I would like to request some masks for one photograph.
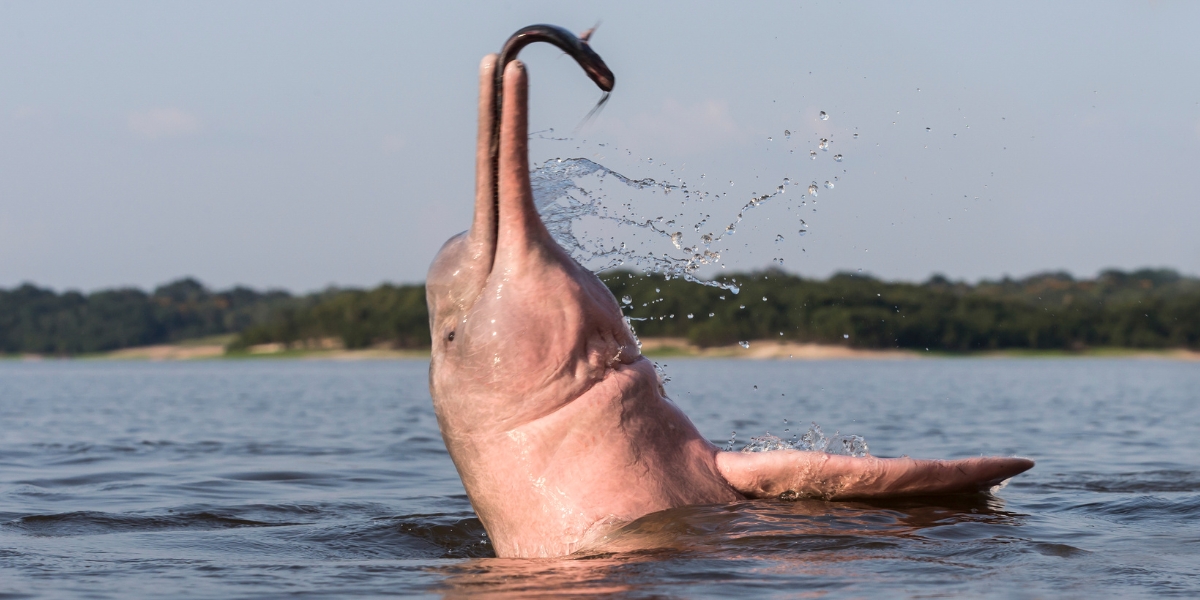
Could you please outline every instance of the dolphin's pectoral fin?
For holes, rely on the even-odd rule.
[[[853,457],[791,450],[753,453],[719,452],[716,458],[718,470],[734,489],[750,498],[772,498],[797,499],[802,497],[832,499],[871,498],[958,494],[986,491],[1000,483],[1033,467],[1035,462],[1022,458],[984,457],[958,460],[923,460],[904,458]]]

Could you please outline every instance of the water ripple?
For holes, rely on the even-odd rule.
[[[563,560],[497,560],[441,441],[426,389],[426,362],[335,363],[310,362],[155,364],[69,362],[34,364],[0,362],[0,423],[20,422],[0,439],[0,597],[93,598],[446,595],[461,596],[765,597],[835,596],[1047,597],[1200,595],[1200,462],[1189,433],[1200,429],[1200,371],[1193,366],[1149,361],[921,361],[907,364],[690,361],[672,360],[668,391],[707,437],[725,442],[729,431],[778,431],[782,419],[848,424],[872,441],[872,452],[884,456],[1033,455],[1039,465],[997,494],[868,502],[762,501],[681,508],[645,516],[611,535],[607,544]]]

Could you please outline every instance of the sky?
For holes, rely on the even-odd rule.
[[[1083,278],[1106,268],[1168,267],[1196,276],[1200,269],[1200,2],[758,2],[606,2],[194,2],[0,2],[0,288],[28,282],[61,290],[157,285],[188,275],[219,289],[236,284],[297,290],[420,281],[444,239],[468,227],[472,194],[478,63],[519,27],[544,21],[580,31],[601,23],[591,43],[617,76],[613,96],[598,117],[580,124],[600,94],[570,59],[545,44],[523,51],[531,81],[531,130],[570,140],[536,140],[532,159],[585,156],[628,176],[682,182],[723,199],[695,209],[727,222],[751,195],[773,191],[784,178],[803,183],[745,218],[723,260],[727,270],[773,266],[814,278],[857,268],[884,279],[920,281],[935,273],[972,281],[1061,269]],[[819,184],[818,198],[803,198],[809,181]]]

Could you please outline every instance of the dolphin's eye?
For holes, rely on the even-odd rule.
[[[452,331],[450,331],[447,337],[448,341],[453,341],[455,338],[455,333],[452,329]]]

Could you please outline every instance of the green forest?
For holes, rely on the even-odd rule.
[[[282,291],[259,292],[241,287],[218,293],[212,292],[194,279],[186,278],[159,287],[150,293],[130,288],[105,290],[87,294],[71,291],[60,293],[28,284],[9,290],[0,289],[0,354],[27,353],[49,355],[70,355],[94,353],[130,347],[173,342],[241,331],[262,323],[273,322],[283,309],[304,305],[304,301]],[[309,302],[320,302],[316,297]]]
[[[1100,347],[1149,348],[1200,347],[1200,279],[1185,278],[1170,270],[1142,270],[1134,272],[1106,271],[1094,280],[1076,280],[1066,273],[1048,273],[1017,280],[986,281],[973,285],[936,276],[921,284],[887,282],[856,274],[840,274],[823,281],[802,278],[781,272],[762,272],[728,278],[740,287],[740,294],[680,281],[653,281],[621,274],[604,278],[616,297],[633,301],[627,314],[635,320],[635,330],[643,337],[685,337],[699,346],[725,345],[744,340],[768,339],[847,345],[860,348],[900,348],[963,352],[1006,349],[1038,349],[1077,350]]]
[[[729,275],[720,281],[738,286],[739,292],[687,282],[622,272],[604,273],[602,279],[623,305],[640,337],[680,337],[702,347],[765,339],[836,344],[873,349],[897,348],[960,352],[1011,349],[1075,351],[1093,348],[1200,348],[1200,280],[1171,271],[1146,269],[1130,272],[1108,270],[1094,279],[1078,280],[1063,272],[969,284],[935,276],[923,283],[887,282],[859,274],[838,274],[826,280],[807,279],[775,270]],[[262,292],[240,287],[216,293],[189,277],[147,292],[135,289],[59,293],[28,284],[0,292],[0,354],[77,355],[226,334],[237,334],[228,350],[235,353],[259,344],[276,343],[290,346],[332,338],[348,349],[382,346],[413,349],[429,348],[428,314],[422,285],[382,285],[371,290],[334,288],[301,296],[278,290]]]

